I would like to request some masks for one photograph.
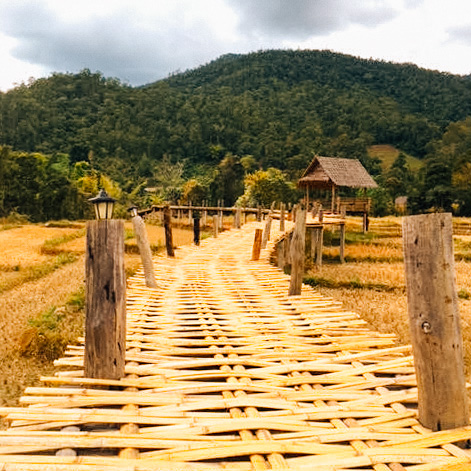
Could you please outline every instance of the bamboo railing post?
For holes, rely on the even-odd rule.
[[[216,238],[218,237],[218,230],[219,228],[218,217],[217,215],[213,215],[213,237]]]
[[[157,288],[157,284],[155,280],[154,266],[152,259],[152,254],[144,221],[137,213],[137,208],[129,208],[132,210],[136,209],[132,218],[133,227],[143,267],[146,287]]]
[[[254,261],[259,260],[260,256],[261,249],[262,243],[262,229],[256,229],[255,232],[254,241],[251,260]]]
[[[345,255],[344,257],[345,251],[345,223],[341,223],[339,227],[340,237],[340,243],[339,254],[340,262],[343,263],[345,262]]]
[[[422,425],[435,431],[461,427],[469,424],[469,412],[464,373],[463,353],[457,292],[455,279],[451,213],[411,216],[405,217],[403,224],[403,239],[409,316],[419,399],[418,405],[419,419]]]
[[[87,242],[85,267],[86,281],[85,355],[84,360],[85,377],[105,379],[119,379],[124,376],[125,356],[126,314],[126,279],[124,265],[124,222],[120,220],[101,220],[87,222]]]
[[[165,239],[167,255],[171,257],[175,256],[173,244],[173,239],[171,219],[171,208],[167,205],[164,209],[164,221]]]
[[[270,240],[270,234],[271,230],[272,218],[271,211],[268,216],[264,227],[262,239],[262,249],[265,249],[269,240]]]
[[[193,214],[193,226],[194,240],[194,244],[198,246],[200,245],[200,215],[199,211],[194,211]]]
[[[279,228],[280,232],[284,232],[285,230],[285,205],[286,204],[282,203],[280,205],[280,226]]]
[[[300,295],[301,293],[302,282],[304,271],[305,245],[306,213],[306,211],[303,207],[299,206],[296,212],[296,222],[291,243],[290,251],[291,255],[291,275],[288,295]]]

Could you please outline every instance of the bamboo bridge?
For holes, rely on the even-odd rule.
[[[175,258],[160,256],[154,259],[158,288],[146,288],[140,272],[128,282],[126,376],[118,381],[83,378],[83,346],[69,346],[65,357],[56,362],[63,370],[54,376],[41,378],[45,386],[28,388],[21,400],[23,407],[0,409],[11,425],[0,433],[0,471],[76,471],[235,470],[400,471],[471,470],[471,454],[455,445],[471,438],[471,427],[432,433],[417,421],[417,389],[410,346],[398,346],[393,335],[370,331],[356,313],[343,310],[340,304],[319,295],[310,286],[303,286],[300,296],[287,296],[289,278],[269,262],[277,229],[259,261],[250,261],[254,231],[261,223],[249,223],[240,228],[203,240],[200,246],[179,248]]]

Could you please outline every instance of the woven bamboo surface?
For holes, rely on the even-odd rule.
[[[410,347],[396,345],[394,337],[369,330],[358,316],[304,285],[302,295],[287,297],[289,278],[267,262],[273,241],[263,252],[261,261],[250,261],[255,222],[202,242],[201,246],[180,248],[175,259],[156,257],[155,264],[159,288],[146,289],[140,272],[129,282],[126,378],[118,381],[83,379],[83,346],[70,346],[65,357],[57,362],[65,370],[55,376],[43,378],[44,387],[28,388],[21,400],[25,407],[0,409],[10,422],[10,428],[0,433],[0,471],[92,471],[209,470],[362,470],[391,471],[470,470],[470,455],[453,443],[471,439],[471,428],[433,433],[419,425],[416,415],[417,392]]]

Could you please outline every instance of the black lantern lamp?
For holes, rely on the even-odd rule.
[[[95,212],[97,220],[108,219],[112,219],[113,210],[116,200],[108,195],[104,189],[100,189],[99,194],[95,197],[88,200],[94,204]]]
[[[138,211],[138,207],[134,205],[130,207],[129,206],[128,210],[131,214],[132,218],[133,217],[139,216]]]

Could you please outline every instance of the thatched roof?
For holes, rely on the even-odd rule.
[[[316,156],[308,167],[299,181],[297,185],[312,188],[327,189],[333,186],[340,187],[365,188],[375,188],[378,186],[358,159],[351,159]]]

